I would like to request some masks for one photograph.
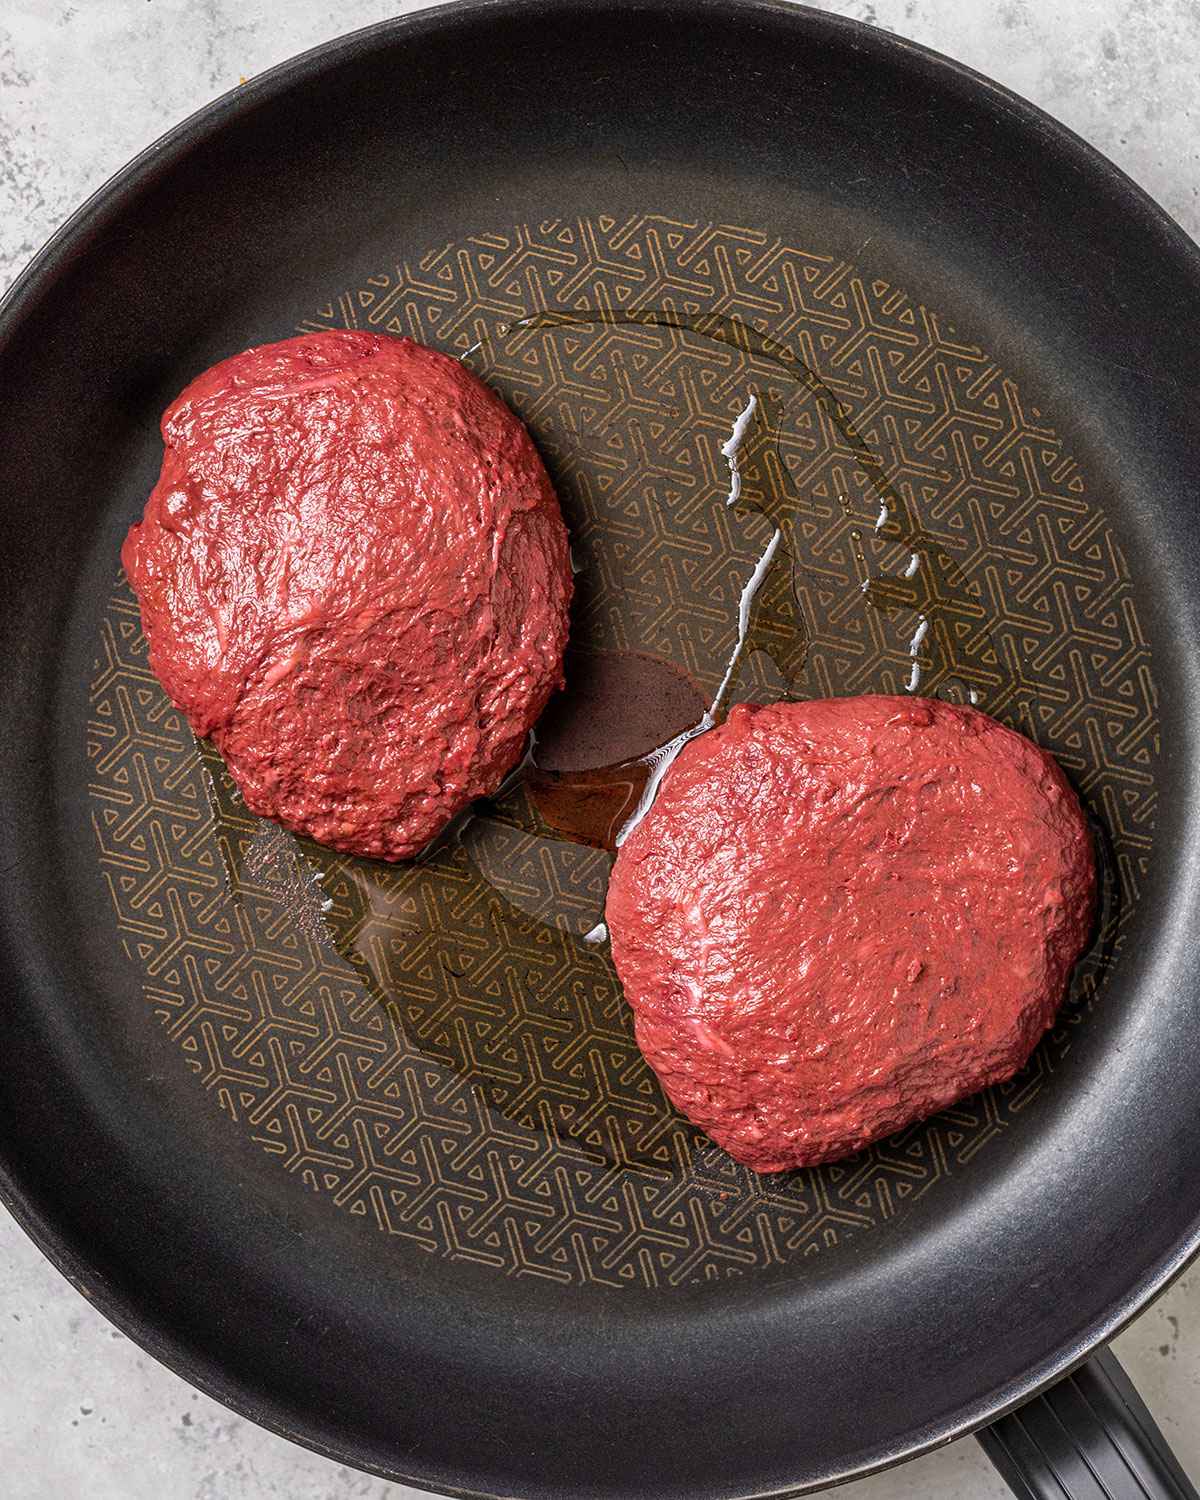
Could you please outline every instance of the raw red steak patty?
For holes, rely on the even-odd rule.
[[[1050,1022],[1092,925],[1095,882],[1092,838],[1076,796],[1050,756],[979,711],[928,700],[865,696],[732,710],[726,723],[687,745],[617,859],[606,904],[613,956],[635,1018],[637,1041],[672,1101],[739,1161],[763,1173],[839,1158],[1018,1070]]]
[[[552,485],[526,430],[497,396],[456,361],[405,339],[338,330],[251,349],[205,371],[164,413],[162,474],[122,550],[123,565],[139,600],[153,671],[196,730],[219,748],[250,809],[339,850],[395,860],[416,854],[466,803],[497,788],[560,677],[572,583],[566,533]]]

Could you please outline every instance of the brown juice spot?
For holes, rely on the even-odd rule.
[[[670,662],[637,652],[568,652],[566,663],[567,689],[554,700],[538,725],[535,749],[524,775],[525,788],[538,815],[557,835],[569,840],[612,851],[618,834],[635,809],[649,778],[651,753],[700,721],[707,707],[700,689]]]

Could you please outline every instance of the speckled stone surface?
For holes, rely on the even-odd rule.
[[[349,1471],[262,1431],[192,1390],[115,1331],[51,1267],[0,1210],[0,1441],[4,1493],[18,1500],[84,1496],[97,1500],[402,1500],[418,1493]],[[8,0],[0,9],[0,290],[56,226],[117,167],[184,115],[247,76],[340,32],[422,6],[376,0]],[[851,0],[823,6],[901,33],[957,57],[1036,101],[1106,152],[1196,236],[1200,226],[1200,3],[1188,0]],[[1183,1279],[1117,1341],[1118,1352],[1191,1474],[1200,1479],[1200,1271]],[[965,1442],[837,1491],[842,1500],[998,1500],[1007,1493],[972,1442]]]

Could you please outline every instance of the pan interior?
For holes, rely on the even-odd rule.
[[[210,1101],[325,1207],[364,1218],[401,1246],[560,1283],[668,1288],[778,1268],[882,1230],[1014,1129],[1089,1012],[1104,974],[1118,958],[1152,849],[1158,733],[1153,673],[1121,547],[1052,421],[972,336],[865,267],[769,231],[640,213],[482,229],[331,294],[297,328],[357,326],[418,337],[463,359],[503,394],[533,430],[563,499],[578,577],[568,689],[552,709],[529,766],[414,864],[397,866],[337,855],[249,816],[214,752],[197,744],[149,674],[134,599],[121,583],[101,604],[87,728],[93,816],[115,924],[141,985],[145,1025],[162,1025]],[[613,834],[631,815],[659,751],[737,701],[912,690],[979,705],[1053,751],[1072,776],[1098,829],[1106,909],[1058,1023],[1021,1075],[840,1164],[763,1177],[738,1166],[671,1109],[638,1052],[601,926]]]

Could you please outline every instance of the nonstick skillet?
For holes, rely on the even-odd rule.
[[[1188,1262],[1200,1231],[1198,762],[1200,259],[1181,231],[1110,164],[1032,107],[965,69],[883,32],[764,0],[497,0],[441,9],[367,30],[281,66],[199,113],[123,170],[35,258],[0,312],[0,505],[5,519],[0,944],[5,1004],[1,1161],[4,1201],[72,1282],[151,1353],[254,1420],[353,1465],[448,1492],[525,1496],[753,1497],[815,1487],[901,1459],[975,1427],[1021,1494],[1191,1495],[1111,1357],[1082,1364]],[[613,766],[634,764],[706,702],[737,647],[738,608],[781,503],[790,507],[796,555],[761,598],[754,641],[737,659],[740,697],[906,690],[971,699],[1053,750],[1086,800],[1104,865],[1105,910],[1058,1024],[1019,1078],[835,1167],[755,1179],[671,1113],[638,1055],[597,923],[608,865],[594,811],[612,812]],[[193,372],[249,343],[342,324],[410,334],[470,361],[525,416],[559,483],[579,571],[569,688],[545,731],[554,777],[515,783],[412,867],[344,860],[256,825],[155,684],[116,552],[158,469],[158,413]],[[761,412],[742,454],[743,504],[729,508],[725,444],[751,393]]]

